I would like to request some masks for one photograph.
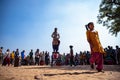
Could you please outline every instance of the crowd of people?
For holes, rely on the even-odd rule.
[[[78,53],[73,54],[73,51],[72,53],[70,48],[70,53],[66,53],[65,55],[65,53],[61,54],[57,53],[57,55],[54,51],[53,54],[52,59],[53,61],[51,62],[55,61],[54,64],[56,62],[57,65],[71,65],[69,66],[75,65],[73,66],[82,65],[90,65],[90,61],[91,53],[90,51],[81,51]],[[114,48],[113,50],[112,46],[107,46],[109,47],[104,48],[105,52],[105,54],[103,54],[103,56],[104,64],[109,65],[120,65],[120,50],[119,46],[116,46],[115,50]],[[72,58],[71,56],[72,54]]]
[[[116,48],[114,50],[112,46],[109,46],[105,48],[104,49],[106,53],[104,56],[104,63],[107,64],[119,64],[120,66],[120,50],[119,46],[116,45]]]
[[[90,51],[80,51],[79,53],[75,53],[75,55],[72,51],[72,56],[73,56],[71,60],[71,52],[69,53],[65,53],[61,54],[58,52],[53,52],[51,56],[50,53],[46,51],[39,52],[41,51],[38,48],[34,53],[32,49],[31,50],[28,55],[25,55],[25,50],[24,50],[20,52],[19,53],[19,49],[16,49],[16,51],[12,51],[12,53],[8,48],[5,53],[2,52],[3,48],[2,46],[0,49],[0,63],[4,66],[9,65],[7,66],[14,65],[16,67],[22,65],[52,65],[50,66],[57,65],[55,66],[59,65],[57,66],[64,65],[71,65],[69,66],[75,65],[73,66],[82,65],[88,65],[90,64],[89,60],[91,56],[90,53],[91,55]],[[112,46],[109,46],[105,48],[104,49],[106,53],[103,56],[104,60],[104,64],[113,65],[115,65],[119,64],[120,66],[120,50],[119,46],[116,46],[116,47],[114,50]]]
[[[46,51],[45,53],[45,51],[41,52],[40,52],[38,48],[34,54],[32,48],[28,55],[25,55],[25,50],[24,50],[20,52],[19,53],[19,49],[16,49],[16,51],[12,51],[11,53],[10,49],[7,49],[5,53],[2,52],[3,48],[2,46],[0,49],[0,63],[4,66],[9,65],[7,66],[12,65],[14,65],[16,67],[22,65],[41,65],[46,64],[47,66],[50,62],[49,63],[50,59],[49,52]]]
[[[103,48],[100,42],[98,34],[98,31],[94,30],[94,26],[93,22],[91,22],[86,25],[86,32],[87,40],[90,45],[90,51],[81,51],[77,53],[74,53],[73,50],[73,45],[71,45],[69,46],[70,50],[70,52],[61,54],[60,52],[59,54],[60,37],[59,33],[57,32],[57,28],[54,28],[54,31],[51,36],[53,38],[52,45],[53,51],[51,55],[50,54],[48,51],[42,51],[42,52],[38,49],[37,48],[35,52],[33,52],[32,48],[28,55],[25,55],[25,50],[24,50],[20,52],[19,53],[19,49],[16,49],[16,51],[12,51],[11,53],[10,49],[7,49],[5,53],[2,52],[3,48],[2,46],[0,49],[0,62],[3,66],[10,65],[14,65],[14,67],[17,67],[21,65],[48,65],[55,66],[68,65],[72,66],[83,65],[91,65],[91,68],[94,68],[94,64],[96,64],[97,65],[96,70],[97,68],[98,72],[102,71],[103,67],[103,62],[104,64],[113,65],[120,65],[120,50],[119,46],[116,45],[116,47],[114,50],[112,46],[109,46],[105,48]]]

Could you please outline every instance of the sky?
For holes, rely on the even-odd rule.
[[[20,51],[25,50],[26,50],[26,56],[30,51],[32,48],[35,52],[37,48],[41,51],[48,51],[52,54],[52,40],[51,35],[54,30],[55,26],[56,27],[58,28],[58,32],[60,35],[60,40],[61,42],[59,47],[59,51],[61,54],[64,53],[69,53],[69,45],[73,45],[74,47],[73,46],[74,53],[82,51],[90,50],[89,45],[86,38],[86,32],[85,25],[90,22],[94,22],[95,28],[98,31],[101,43],[104,48],[108,46],[108,45],[113,46],[114,49],[116,45],[120,46],[120,38],[120,34],[119,32],[116,38],[115,36],[110,34],[108,29],[100,24],[97,23],[97,16],[99,13],[99,7],[101,0],[0,0],[0,46],[4,46],[4,51],[6,51],[6,49],[10,49],[12,51],[17,49],[17,47]]]

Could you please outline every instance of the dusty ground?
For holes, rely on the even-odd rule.
[[[58,66],[54,67],[46,66],[22,66],[18,67],[8,66],[10,67],[6,66],[0,66],[0,80],[119,80],[120,78],[120,65],[104,65],[104,72],[99,72],[99,73],[95,70],[91,70],[89,66],[90,65],[80,65],[75,67],[65,66]]]

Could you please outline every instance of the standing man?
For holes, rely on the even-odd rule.
[[[24,61],[25,55],[25,51],[24,49],[21,53],[21,57],[22,61]]]
[[[119,66],[120,64],[120,49],[118,45],[116,45],[116,51],[115,49],[116,57],[116,62]]]
[[[59,48],[60,40],[59,41],[60,36],[58,32],[57,33],[57,28],[54,28],[54,31],[51,36],[53,39],[52,43],[53,51],[54,52],[58,52]]]
[[[31,65],[34,63],[33,58],[33,51],[32,48],[29,54],[30,58],[29,63]]]
[[[70,66],[74,65],[75,66],[76,66],[75,63],[73,51],[73,46],[72,45],[68,46],[70,47]]]
[[[40,57],[40,53],[38,48],[35,53],[35,65],[38,64],[39,66],[40,63],[39,61]]]
[[[2,64],[3,60],[3,51],[2,53],[3,47],[0,47],[0,64]]]
[[[14,67],[18,67],[19,65],[19,49],[16,49],[15,54],[15,56]]]
[[[101,72],[103,68],[103,54],[105,53],[103,48],[100,42],[99,38],[98,31],[94,30],[94,26],[93,22],[89,22],[91,23],[88,23],[88,29],[86,33],[87,37],[87,40],[90,46],[91,50],[91,56],[90,60],[91,68],[94,69],[94,64],[97,63],[97,67],[96,68],[98,72]]]

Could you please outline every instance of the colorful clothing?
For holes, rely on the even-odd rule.
[[[97,65],[96,69],[98,70],[102,70],[103,68],[103,59],[102,54],[101,54],[97,52],[96,53],[92,53],[91,55],[90,62],[91,64],[96,63]]]
[[[22,51],[21,54],[21,59],[23,60],[25,56],[24,53],[24,51]]]
[[[98,52],[103,54],[104,53],[105,53],[103,48],[102,47],[99,39],[98,32],[94,30],[94,31],[87,30],[87,32],[86,33],[88,42],[92,45],[91,47],[91,51],[94,52]]]
[[[11,54],[11,58],[14,59],[15,57],[15,55],[13,51]]]
[[[8,64],[9,67],[10,63],[10,52],[8,51],[4,54],[6,55],[5,60],[7,65]]]
[[[99,39],[98,32],[94,30],[93,31],[87,30],[86,35],[87,35],[87,39],[90,45],[91,50],[91,54],[90,63],[92,65],[94,63],[98,64],[97,65],[96,69],[99,71],[101,71],[103,68],[103,54],[105,53],[103,48],[102,47]]]

